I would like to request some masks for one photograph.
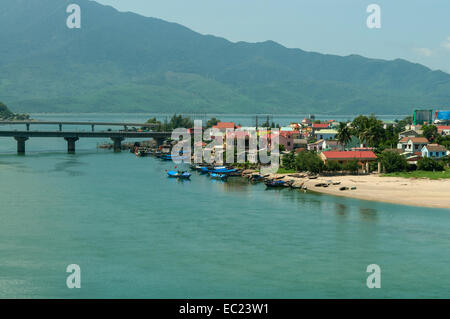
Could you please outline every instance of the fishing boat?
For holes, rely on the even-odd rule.
[[[222,174],[210,173],[210,177],[214,179],[223,180],[227,179],[228,176],[226,174]]]
[[[255,175],[251,175],[249,178],[250,181],[252,182],[256,182],[263,181],[264,179],[264,177],[263,176],[258,174],[253,174]]]
[[[235,169],[227,169],[227,168],[223,166],[221,167],[216,167],[212,168],[206,167],[202,167],[200,170],[200,172],[205,173],[226,174],[236,173],[239,170]]]
[[[168,177],[172,178],[189,179],[191,176],[191,174],[187,172],[175,171],[167,171]]]
[[[186,156],[174,156],[170,154],[166,154],[168,155],[162,155],[160,158],[167,161],[174,160],[180,161],[188,159],[188,157]]]
[[[267,187],[273,187],[271,188],[278,187],[285,187],[287,184],[287,182],[280,180],[269,180],[271,181],[266,181],[265,184]]]

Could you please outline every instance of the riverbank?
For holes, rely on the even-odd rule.
[[[294,181],[293,186],[298,188],[302,185],[311,191],[331,195],[355,198],[365,200],[423,207],[440,208],[450,208],[450,179],[445,179],[434,180],[394,177],[383,177],[377,174],[355,176],[351,175],[345,176],[319,177],[316,179],[310,179],[306,177],[293,177],[292,174],[273,174],[269,178],[279,178],[286,181]],[[331,184],[327,187],[315,187],[319,184]],[[343,187],[347,187],[347,190],[339,190]],[[338,185],[333,185],[333,183],[341,183]]]

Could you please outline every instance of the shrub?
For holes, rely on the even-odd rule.
[[[295,169],[296,167],[296,163],[295,154],[292,152],[288,153],[290,154],[286,154],[282,156],[282,162],[283,168],[288,169]]]
[[[325,166],[321,158],[314,152],[300,152],[297,156],[295,161],[296,169],[299,171],[308,171],[315,174],[322,172],[324,170]]]
[[[418,161],[418,168],[419,170],[430,171],[443,171],[444,169],[444,163],[440,161],[438,161],[428,157],[426,157]]]
[[[341,171],[342,169],[342,165],[337,161],[328,161],[326,165],[326,170],[330,172],[334,172]]]
[[[356,173],[358,170],[359,166],[357,161],[355,160],[354,160],[346,162],[343,166],[343,169],[352,173]]]
[[[406,158],[399,154],[395,152],[389,151],[387,151],[382,153],[381,158],[381,162],[385,169],[387,173],[403,171],[405,171],[408,165]]]

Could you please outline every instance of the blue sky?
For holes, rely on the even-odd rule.
[[[121,11],[131,11],[145,16],[154,17],[181,24],[199,33],[220,36],[234,42],[240,41],[257,42],[272,40],[291,48],[300,48],[304,50],[340,55],[359,54],[367,57],[387,59],[403,58],[413,62],[421,63],[433,69],[440,69],[450,73],[450,0],[267,0],[95,0],[100,3],[111,5]],[[381,7],[381,29],[369,29],[366,24],[366,20],[369,15],[366,11],[367,6],[374,3]]]

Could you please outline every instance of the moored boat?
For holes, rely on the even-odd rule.
[[[170,170],[172,171],[167,171],[168,177],[175,178],[185,179],[189,179],[191,176],[191,174],[187,172],[175,171]]]
[[[287,182],[280,180],[268,180],[270,181],[266,181],[265,184],[268,187],[283,187],[287,186]]]
[[[228,176],[225,174],[210,173],[210,177],[214,179],[224,180],[227,179]]]

